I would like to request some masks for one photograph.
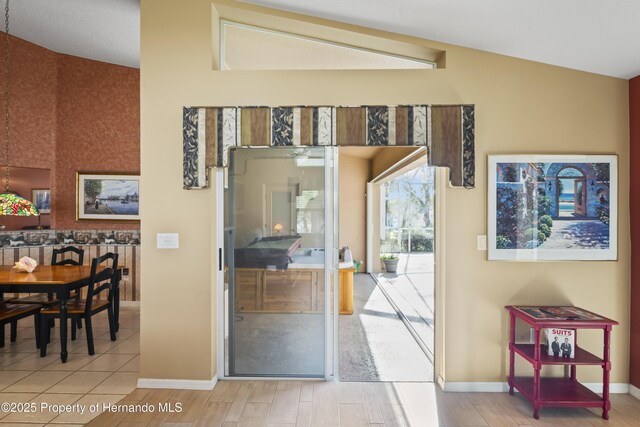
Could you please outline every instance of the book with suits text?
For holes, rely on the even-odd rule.
[[[543,331],[545,331],[547,343],[547,355],[562,358],[574,358],[575,354],[575,337],[576,331],[572,329],[548,328]]]

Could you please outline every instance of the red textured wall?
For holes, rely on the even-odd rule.
[[[10,145],[10,166],[16,166],[51,169],[54,165],[56,137],[57,58],[55,53],[33,44],[11,36],[10,43],[10,106],[11,110]],[[5,166],[4,153],[4,124],[5,106],[4,85],[5,81],[4,68],[4,41],[0,46],[0,64],[3,71],[0,75],[0,112],[2,120],[0,164]],[[4,40],[4,33],[0,33],[0,38]]]
[[[53,186],[56,191],[54,225],[56,229],[77,228],[125,229],[138,228],[138,224],[118,222],[76,222],[76,171],[140,173],[140,139],[139,70],[65,55],[58,55],[58,117],[55,171],[52,175]]]
[[[59,229],[138,229],[140,224],[102,221],[77,222],[75,206],[76,192],[76,171],[140,173],[140,149],[139,70],[56,53],[12,36],[10,42],[11,76],[11,138],[10,165],[15,166],[51,169],[51,190],[52,204],[51,227]],[[4,88],[4,73],[0,73],[0,88]],[[3,43],[0,43],[0,59],[4,59]],[[4,118],[4,103],[0,103],[0,112]],[[0,165],[5,163],[1,155]]]
[[[640,75],[629,81],[629,95],[630,149],[630,162],[631,166],[630,187],[630,204],[632,248],[631,255],[632,259],[631,266],[631,304],[630,309],[631,313],[630,374],[630,383],[640,388],[640,169],[637,165],[640,165]]]

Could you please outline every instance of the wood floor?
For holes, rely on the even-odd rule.
[[[552,427],[587,426],[640,426],[640,401],[628,395],[612,395],[612,408],[609,421],[601,420],[600,411],[574,408],[542,409],[540,420],[533,419],[531,405],[519,395],[511,396],[505,393],[445,393],[432,383],[341,383],[286,381],[220,381],[212,391],[164,390],[137,389],[122,400],[119,405],[149,403],[155,412],[115,413],[104,413],[91,422],[89,426],[114,426],[118,425],[157,426],[168,425],[217,427],[264,426],[419,426],[548,426]],[[159,403],[181,404],[183,410],[179,413],[159,412]]]

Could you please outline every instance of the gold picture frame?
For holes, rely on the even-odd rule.
[[[139,188],[140,175],[135,174],[121,173],[76,172],[76,220],[140,221],[139,199],[140,195]]]

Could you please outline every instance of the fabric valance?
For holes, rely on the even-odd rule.
[[[350,107],[314,106],[294,107],[185,107],[183,111],[183,164],[185,189],[199,189],[208,187],[208,172],[210,167],[226,167],[229,147],[328,146],[427,146],[429,165],[449,167],[451,186],[473,188],[475,184],[474,105],[411,105],[407,106],[372,106]]]

